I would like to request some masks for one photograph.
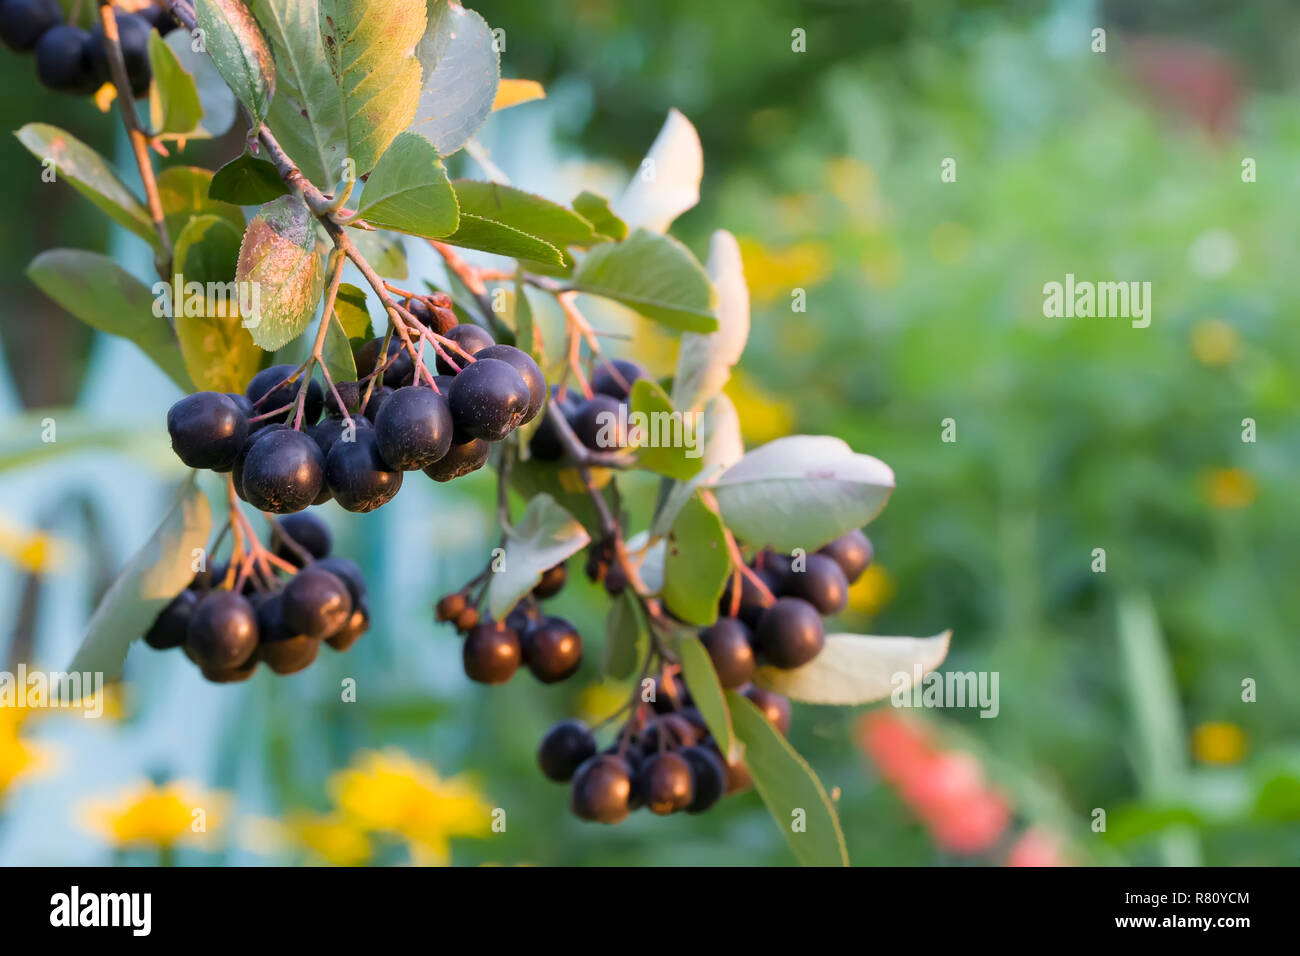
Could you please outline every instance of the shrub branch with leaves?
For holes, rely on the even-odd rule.
[[[722,391],[749,335],[748,299],[737,243],[727,232],[714,234],[707,268],[665,230],[697,201],[702,163],[696,131],[674,110],[633,183],[617,204],[585,191],[568,206],[511,187],[472,137],[493,109],[536,94],[501,81],[494,35],[479,15],[447,0],[172,0],[165,7],[182,29],[148,35],[149,120],[138,115],[113,5],[99,4],[109,74],[145,192],[143,204],[92,149],[65,131],[35,123],[17,132],[22,143],[116,222],[151,244],[164,291],[160,298],[105,257],[77,250],[46,251],[28,267],[33,281],[86,323],[134,342],[188,394],[167,415],[174,449],[187,465],[224,472],[230,515],[214,536],[207,501],[193,478],[95,613],[73,667],[119,674],[131,639],[147,632],[152,647],[182,646],[212,680],[243,680],[263,661],[282,673],[306,667],[323,641],[343,650],[368,627],[363,580],[351,561],[331,556],[327,528],[303,508],[333,499],[353,512],[387,503],[414,469],[447,481],[491,463],[497,474],[500,549],[479,575],[439,602],[437,615],[465,632],[464,663],[470,678],[500,684],[523,665],[546,683],[569,677],[583,659],[577,629],[539,606],[564,585],[568,560],[585,552],[585,572],[610,594],[602,668],[611,678],[635,680],[627,702],[596,727],[566,720],[547,731],[538,754],[545,776],[570,783],[572,808],[581,818],[615,823],[633,809],[697,812],[752,782],[801,862],[848,862],[833,804],[812,770],[786,740],[791,700],[852,706],[889,696],[898,675],[928,672],[945,658],[949,634],[919,639],[826,634],[822,619],[843,610],[847,589],[873,557],[861,528],[879,514],[895,484],[891,469],[831,436],[791,436],[745,452],[735,409]],[[634,361],[608,358],[579,295],[616,302],[681,337],[674,376],[658,382]],[[215,173],[190,166],[154,172],[149,148],[222,133],[236,100],[248,117],[247,149]],[[403,241],[427,241],[447,266],[448,290],[407,288]],[[619,484],[627,472],[649,473],[659,485],[648,527],[632,528]],[[563,345],[547,349],[529,295],[550,299],[563,321]],[[463,148],[491,180],[450,179],[443,160]],[[191,552],[214,554],[229,534],[230,563],[192,574]],[[270,546],[260,543],[240,499],[263,513],[272,528]],[[514,268],[484,268],[460,256],[459,248],[505,257]],[[370,297],[384,312],[383,334],[371,337]],[[349,262],[368,288],[341,282]],[[527,502],[521,517],[511,513],[511,490]],[[596,734],[618,724],[603,748]]]

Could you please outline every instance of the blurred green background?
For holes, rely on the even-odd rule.
[[[1300,667],[1295,637],[1300,386],[1294,224],[1300,213],[1297,10],[1286,3],[881,2],[628,4],[599,0],[545,5],[492,0],[475,7],[505,34],[504,75],[542,80],[549,98],[494,115],[480,138],[516,183],[565,201],[585,186],[612,193],[628,176],[674,105],[699,129],[706,159],[702,200],[673,230],[702,257],[714,228],[740,238],[754,309],[750,346],[730,389],[752,445],[787,432],[836,434],[895,468],[899,488],[871,529],[878,564],[854,593],[841,630],[889,635],[955,634],[947,668],[1000,674],[1000,714],[933,710],[922,716],[943,747],[973,754],[1012,817],[989,850],[961,854],[934,837],[858,746],[858,712],[796,706],[792,740],[834,792],[854,864],[1002,863],[1020,834],[1048,833],[1062,860],[1078,863],[1294,864],[1300,856]],[[61,715],[32,717],[0,745],[0,863],[154,861],[160,838],[134,818],[88,822],[86,800],[116,798],[136,777],[183,778],[225,795],[223,823],[206,846],[181,850],[180,862],[399,861],[457,831],[454,803],[462,785],[508,815],[506,831],[452,841],[451,863],[789,865],[793,860],[752,792],[698,818],[636,816],[618,829],[579,824],[565,812],[565,791],[540,777],[532,753],[546,725],[607,699],[592,658],[577,679],[551,688],[520,678],[497,690],[466,686],[451,628],[432,624],[431,602],[472,574],[490,546],[492,479],[485,474],[447,488],[425,488],[368,517],[327,508],[341,551],[362,562],[377,594],[376,629],[355,649],[286,680],[264,673],[238,687],[205,686],[182,660],[133,649],[121,717],[102,723]],[[41,297],[21,272],[38,250],[65,244],[111,251],[144,278],[149,258],[68,189],[25,188],[39,169],[14,139],[0,139],[11,213],[0,235],[5,441],[19,445],[34,426],[24,409],[55,407],[120,448],[21,461],[1,455],[1,648],[9,661],[64,667],[99,592],[156,521],[175,472],[161,420],[175,393],[128,345],[100,340]],[[29,59],[0,54],[4,128],[48,120],[126,161],[111,115],[37,89]],[[1119,319],[1043,318],[1043,283],[1079,279],[1151,282],[1154,318],[1146,330]],[[368,847],[341,822],[340,805],[399,806],[414,793],[448,801]],[[555,605],[599,646],[607,598],[576,576]],[[335,778],[362,751],[386,746],[437,769],[435,783],[398,759]],[[179,161],[214,167],[238,151],[239,135],[187,147]],[[672,346],[642,328],[630,352],[669,375]],[[358,703],[339,705],[339,680],[357,678]],[[438,278],[429,260],[412,257],[413,272]],[[1092,52],[1094,28],[1106,29],[1106,52]],[[806,53],[791,52],[794,29],[806,31]],[[940,180],[944,159],[956,160],[956,182]],[[806,290],[807,312],[791,310],[793,291]],[[1258,441],[1242,442],[1244,418],[1254,420]],[[940,440],[944,419],[955,421],[956,442]]]

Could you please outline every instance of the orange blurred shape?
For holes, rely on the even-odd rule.
[[[1216,137],[1226,135],[1234,124],[1241,98],[1242,84],[1236,64],[1221,52],[1211,47],[1183,40],[1147,37],[1127,39],[1128,67],[1136,83],[1165,111],[1191,119]]]
[[[913,777],[921,767],[933,758],[934,752],[925,739],[921,730],[911,721],[889,711],[879,710],[865,715],[858,724],[858,745],[877,765],[883,778],[894,784],[899,784]]]
[[[1059,842],[1050,833],[1040,828],[1032,827],[1020,835],[1008,853],[1006,865],[1010,867],[1055,867],[1067,865],[1062,854]]]

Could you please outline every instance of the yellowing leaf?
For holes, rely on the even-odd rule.
[[[502,110],[518,104],[547,97],[545,91],[539,82],[533,80],[515,79],[503,79],[499,81],[496,95],[492,104],[492,111]]]

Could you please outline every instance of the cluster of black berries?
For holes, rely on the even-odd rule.
[[[91,94],[111,78],[103,29],[99,22],[89,31],[65,22],[58,0],[0,0],[0,40],[17,52],[34,52],[38,80],[52,91],[83,95]],[[160,5],[152,5],[135,14],[115,11],[119,41],[133,95],[139,97],[147,93],[151,79],[151,69],[148,57],[148,37],[154,28],[164,35],[177,25],[168,11]]]
[[[523,663],[538,681],[547,684],[563,681],[576,673],[582,661],[583,642],[574,625],[564,618],[543,613],[537,601],[552,597],[562,589],[567,579],[566,567],[562,563],[546,571],[532,591],[502,621],[480,620],[477,610],[469,602],[464,591],[442,597],[437,606],[437,619],[452,622],[465,635],[462,656],[466,676],[477,682],[496,685],[508,681]]]
[[[750,682],[757,664],[766,664],[783,669],[794,669],[810,662],[821,652],[826,638],[822,617],[838,614],[846,606],[849,586],[860,577],[872,560],[872,547],[864,533],[854,529],[811,554],[787,555],[769,551],[760,552],[751,564],[751,570],[776,600],[770,601],[751,577],[741,574],[741,588],[738,605],[733,600],[732,582],[728,584],[719,603],[720,618],[700,634],[723,688],[738,688]]]
[[[626,447],[629,442],[627,404],[633,382],[648,375],[641,366],[629,360],[616,359],[604,362],[595,369],[590,380],[593,396],[584,399],[577,391],[567,388],[562,392],[552,386],[551,393],[577,439],[591,451],[612,452]],[[530,456],[541,461],[556,461],[563,457],[564,449],[557,426],[548,407],[547,415],[543,417],[529,443]]]
[[[661,675],[655,682],[654,699],[621,728],[610,745],[600,750],[594,732],[580,720],[564,720],[550,727],[539,745],[538,760],[544,775],[553,781],[570,783],[570,811],[583,820],[610,824],[622,822],[632,811],[645,806],[659,816],[677,812],[700,813],[714,806],[723,796],[743,791],[753,783],[742,761],[728,763],[684,686]],[[783,735],[788,732],[791,717],[789,701],[780,695],[751,685],[743,691]]]
[[[436,481],[448,481],[479,469],[486,462],[490,443],[500,441],[539,412],[546,394],[546,382],[534,359],[516,347],[494,344],[488,333],[473,325],[452,326],[447,335],[471,356],[459,370],[438,356],[434,390],[423,378],[417,381],[409,352],[393,337],[384,363],[378,362],[384,339],[373,339],[356,350],[359,381],[338,383],[337,390],[344,407],[314,379],[306,382],[306,394],[298,401],[304,384],[296,366],[279,364],[256,374],[243,395],[200,391],[177,402],[167,413],[173,450],[187,466],[231,473],[237,495],[262,511],[285,514],[333,499],[350,512],[368,512],[390,501],[400,489],[405,471],[421,470]]]
[[[369,628],[370,618],[366,603],[366,586],[360,568],[348,558],[329,556],[331,538],[327,527],[316,516],[301,514],[284,519],[272,534],[271,547],[277,556],[301,569],[285,580],[250,574],[235,591],[238,569],[220,564],[202,572],[162,610],[143,638],[151,648],[162,650],[180,646],[209,681],[220,683],[243,681],[263,662],[277,674],[293,674],[315,661],[322,641],[340,653],[350,648]]]

